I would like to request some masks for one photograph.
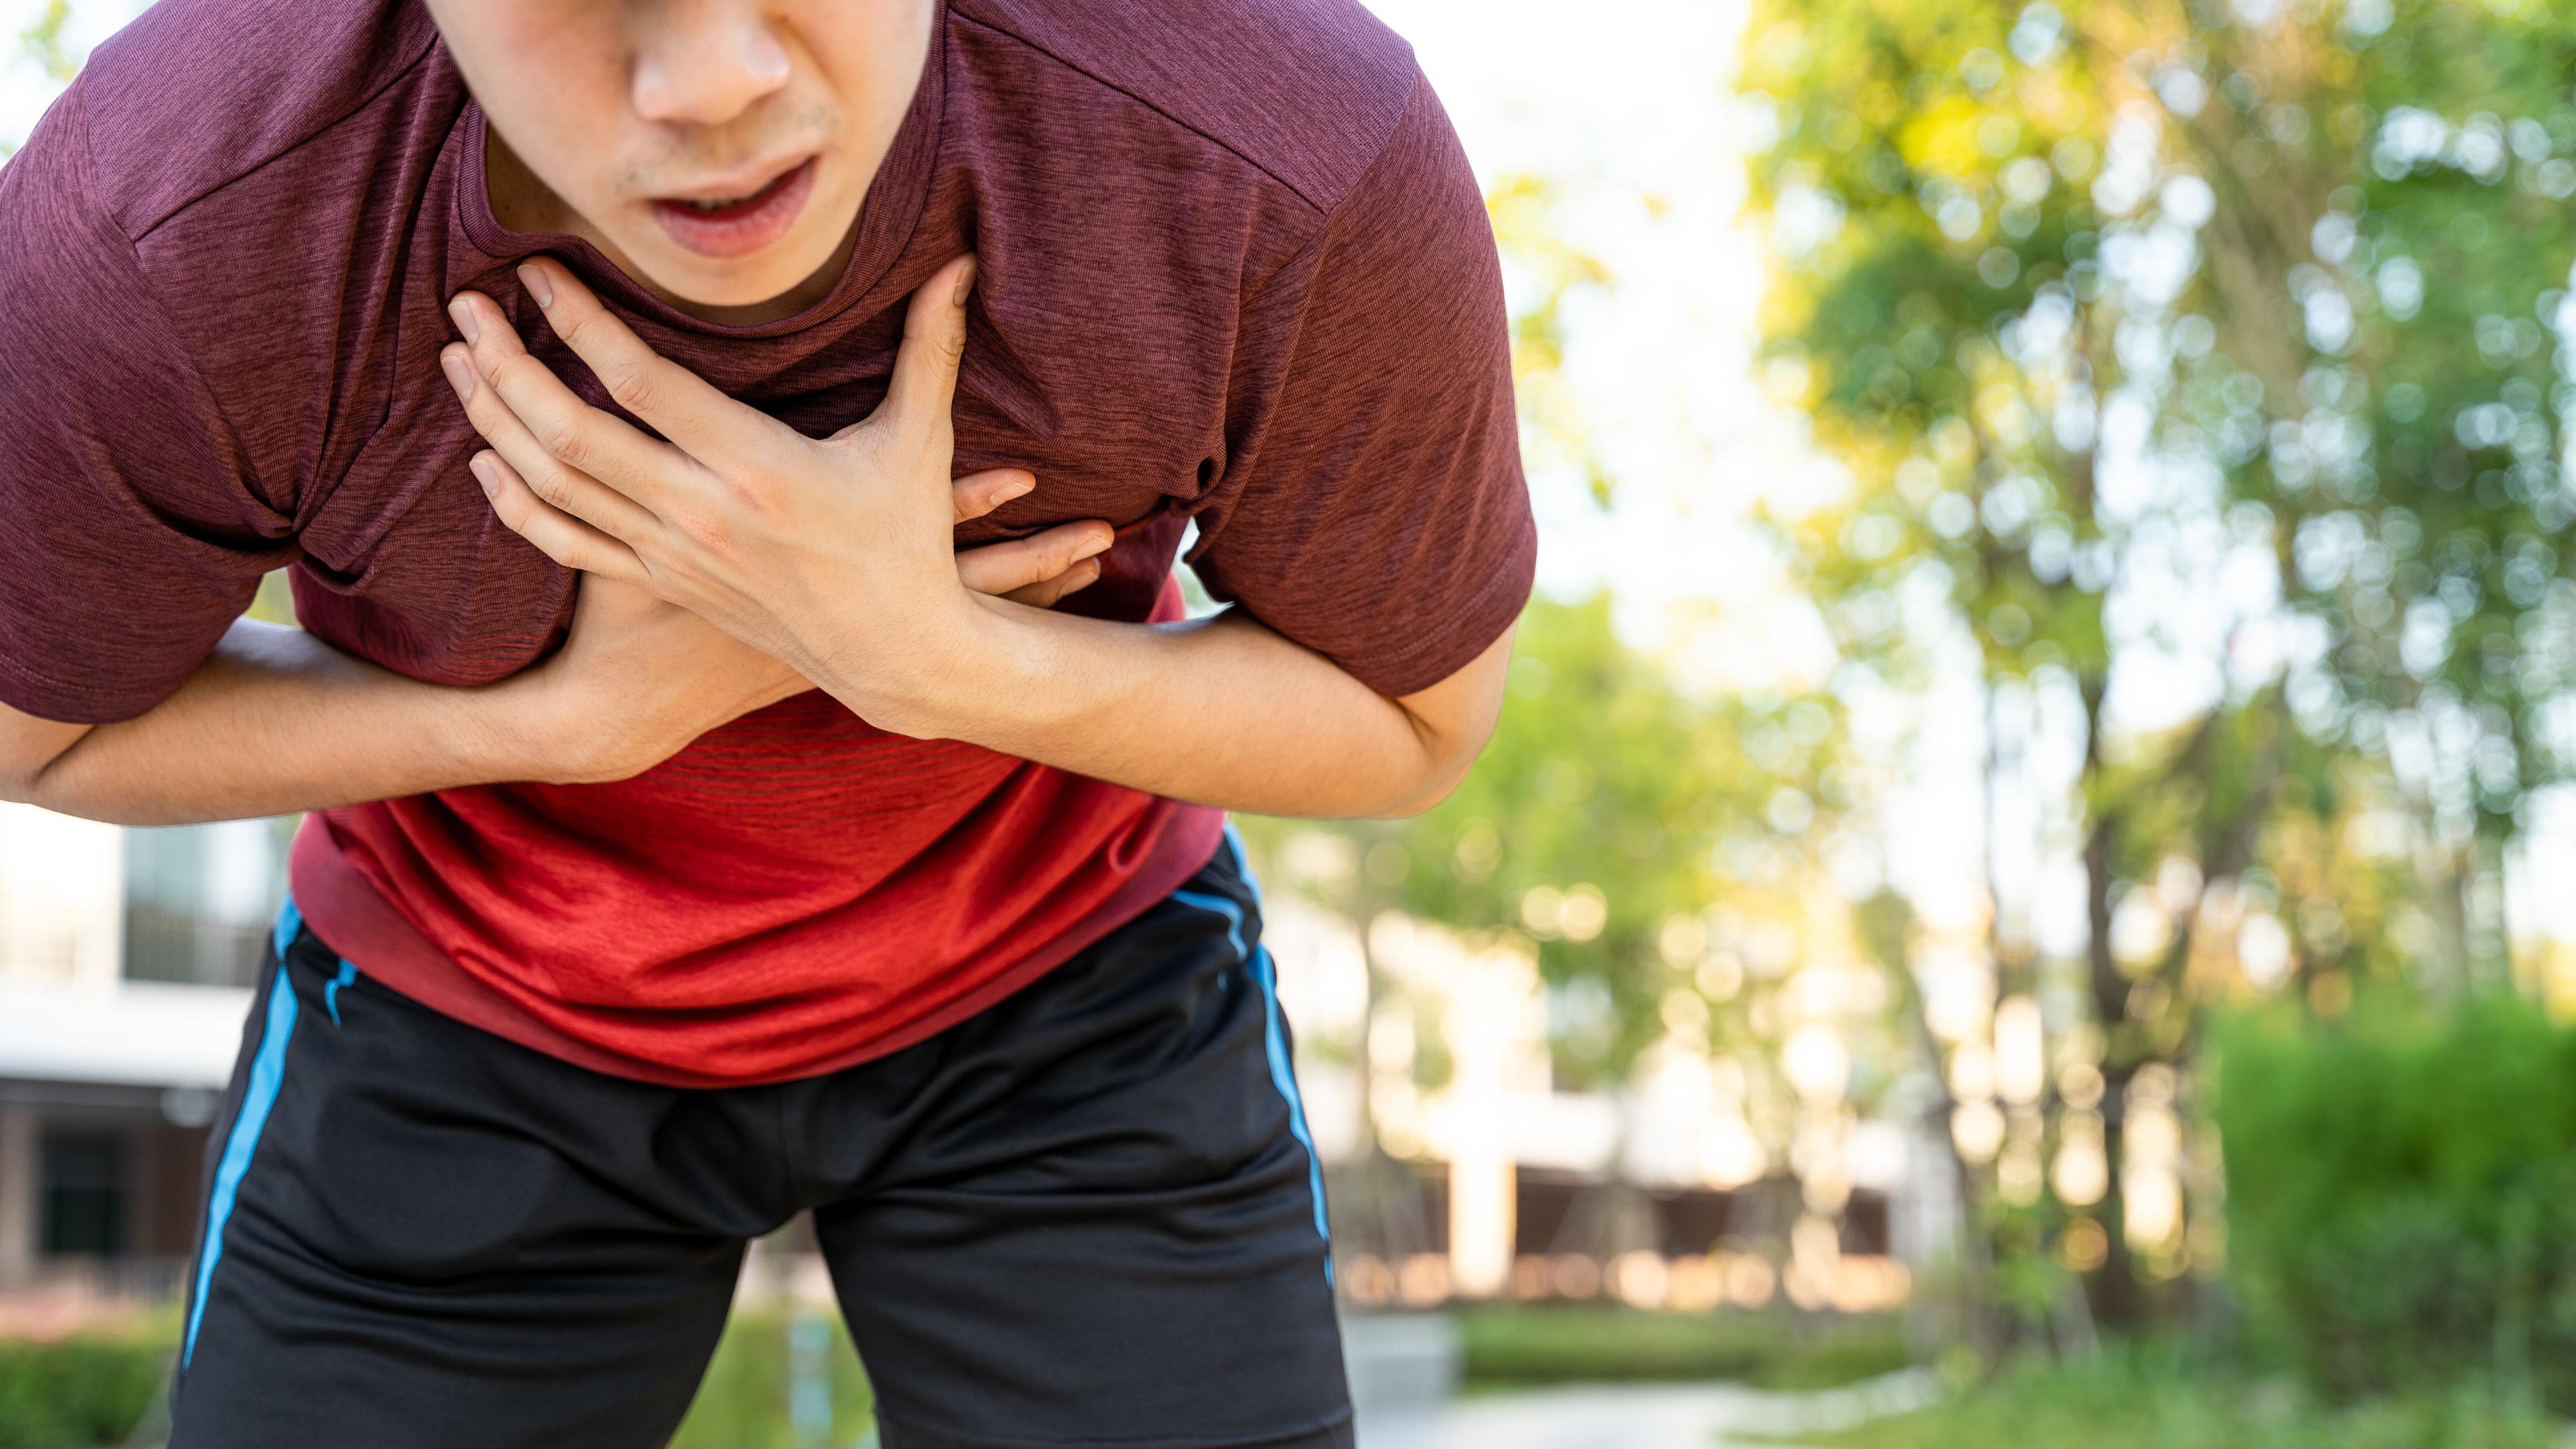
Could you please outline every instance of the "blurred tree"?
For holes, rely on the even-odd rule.
[[[1299,886],[1348,915],[1361,930],[1382,910],[1399,910],[1474,937],[1528,937],[1550,986],[1603,1009],[1574,1006],[1551,1013],[1558,1081],[1572,1089],[1615,1080],[1665,1028],[1661,1003],[1677,981],[1685,984],[1712,947],[1699,920],[1725,886],[1789,888],[1836,801],[1827,755],[1839,730],[1827,705],[1813,700],[1695,699],[1660,665],[1618,638],[1609,595],[1568,603],[1539,596],[1522,615],[1502,721],[1480,761],[1445,802],[1419,817],[1381,822],[1251,822],[1253,838],[1284,865],[1297,832],[1326,832],[1349,843],[1347,852],[1311,854]]]
[[[1844,686],[1943,678],[1943,641],[1965,637],[1988,701],[1987,789],[2063,790],[2064,803],[2025,813],[2037,855],[2081,865],[2085,945],[2067,970],[2090,1031],[2059,1018],[2058,1067],[2098,1052],[2099,1102],[2072,1106],[2051,1090],[2061,1168],[2071,1139],[2098,1134],[2105,1173],[2009,1174],[2004,1196],[2058,1199],[2061,1258],[2092,1271],[2094,1312],[2123,1323],[2139,1309],[2122,1212],[2126,1091],[2141,1070],[2189,1052],[2198,1001],[2247,977],[2288,976],[2331,1012],[2355,976],[2430,965],[2451,982],[2505,977],[2500,864],[2533,788],[2566,775],[2563,701],[2576,663],[2576,592],[2554,539],[2576,515],[2560,465],[2569,408],[2567,275],[2576,244],[2576,114],[2565,89],[2576,23],[2553,6],[2389,0],[1993,4],[1984,0],[1764,0],[1748,31],[1743,82],[1774,134],[1752,169],[1780,266],[1768,319],[1778,391],[1812,410],[1818,440],[1851,466],[1846,497],[1779,523],[1847,656]],[[2030,925],[2046,871],[1995,872],[1991,947],[2005,996],[2046,990]],[[2050,1124],[2034,1112],[2010,1128],[2034,1153]],[[2043,745],[2070,736],[2076,763],[2052,775]]]
[[[1837,801],[1827,755],[1840,731],[1827,705],[1811,700],[1701,699],[1680,689],[1663,665],[1620,640],[1606,593],[1576,603],[1537,597],[1521,617],[1506,706],[1492,743],[1453,795],[1428,813],[1404,820],[1333,822],[1245,819],[1244,830],[1270,872],[1347,919],[1369,965],[1372,1011],[1393,992],[1371,925],[1386,911],[1436,923],[1471,942],[1508,944],[1535,955],[1547,993],[1553,1083],[1562,1090],[1617,1087],[1647,1050],[1677,1033],[1765,1078],[1762,1099],[1786,1104],[1769,1051],[1786,1021],[1777,1004],[1802,948],[1752,945],[1797,929],[1803,899],[1818,888],[1814,858]],[[1390,1160],[1373,1137],[1342,1204],[1382,1245],[1418,1251],[1414,1178]],[[1772,1162],[1786,1158],[1797,1123],[1785,1104],[1760,1122]],[[1427,1039],[1416,1061],[1422,1087],[1440,1086],[1445,1056]],[[1611,1196],[1586,1211],[1616,1216],[1625,1151],[1612,1152]]]
[[[69,0],[48,0],[32,22],[20,32],[20,41],[26,53],[38,62],[48,79],[58,84],[67,84],[77,72],[81,59],[66,43],[63,37],[70,18]]]
[[[1531,940],[1554,999],[1550,1026],[1557,1078],[1570,1089],[1617,1081],[1666,1029],[1662,1002],[1721,942],[1696,922],[1727,889],[1770,886],[1791,893],[1833,820],[1845,781],[1830,759],[1842,732],[1831,699],[1705,698],[1680,688],[1663,664],[1623,642],[1614,626],[1610,594],[1576,602],[1536,598],[1520,621],[1507,705],[1493,742],[1448,801],[1417,819],[1371,822],[1246,821],[1253,843],[1280,864],[1292,838],[1327,836],[1347,844],[1342,854],[1313,853],[1301,888],[1347,914],[1362,934],[1379,911],[1400,910],[1477,938],[1510,933]],[[1580,476],[1595,504],[1607,507],[1615,488],[1590,445],[1586,420],[1562,383],[1567,304],[1614,281],[1607,266],[1566,239],[1570,182],[1517,174],[1500,180],[1486,198],[1514,295],[1513,353],[1524,450],[1534,474]],[[1741,1014],[1713,1017],[1715,1032],[1742,1025]]]

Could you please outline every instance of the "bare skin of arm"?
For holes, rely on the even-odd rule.
[[[951,413],[974,266],[961,256],[914,294],[886,400],[870,418],[826,439],[809,439],[732,400],[647,347],[558,263],[532,259],[519,274],[554,328],[626,408],[663,435],[656,439],[583,402],[524,350],[501,310],[480,294],[459,294],[450,308],[465,339],[442,354],[451,381],[490,451],[472,462],[501,519],[559,562],[653,592],[786,662],[878,727],[923,738],[953,738],[1162,795],[1233,809],[1316,817],[1399,816],[1429,808],[1455,786],[1488,738],[1498,713],[1511,645],[1508,634],[1431,687],[1391,698],[1238,610],[1192,625],[1149,626],[1063,617],[969,594],[943,568],[936,491],[954,456]]]
[[[563,649],[527,671],[488,686],[454,687],[422,683],[354,658],[294,628],[237,620],[199,670],[173,696],[133,720],[101,725],[49,721],[0,705],[0,797],[121,825],[157,825],[267,815],[502,781],[595,782],[631,777],[736,716],[814,687],[792,669],[682,609],[610,580],[585,577]],[[1106,523],[1084,522],[954,556],[961,588],[1009,595],[1035,613],[1098,577],[1096,555],[1112,537]],[[1022,489],[1026,475],[981,474],[952,485],[952,519],[979,516]]]

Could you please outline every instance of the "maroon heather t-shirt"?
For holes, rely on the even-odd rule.
[[[1122,525],[1105,577],[1071,606],[1126,621],[1173,617],[1172,557],[1187,519],[1199,530],[1191,560],[1214,593],[1390,696],[1425,688],[1475,658],[1515,617],[1531,580],[1536,539],[1519,470],[1498,262],[1470,169],[1407,48],[1350,0],[950,0],[838,286],[804,314],[753,328],[706,324],[659,302],[576,239],[505,232],[487,209],[483,117],[418,3],[164,0],[104,47],[0,178],[0,702],[59,721],[130,719],[179,688],[271,569],[289,565],[302,623],[335,646],[428,682],[481,684],[522,669],[562,638],[576,580],[497,523],[463,465],[477,444],[436,365],[452,292],[480,288],[511,312],[532,349],[598,404],[606,399],[521,293],[511,264],[541,250],[566,260],[652,345],[750,403],[818,436],[866,415],[882,397],[907,294],[962,249],[981,258],[957,408],[958,468],[1031,467],[1038,490],[959,531],[964,544],[1094,516]],[[293,888],[309,921],[364,971],[461,1019],[597,1069],[686,1085],[778,1080],[830,1070],[913,1042],[1023,984],[1182,882],[1213,849],[1216,814],[962,744],[887,735],[815,692],[712,731],[659,768],[617,785],[479,787],[315,813],[297,841]]]

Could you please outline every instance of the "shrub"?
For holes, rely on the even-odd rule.
[[[171,1344],[163,1334],[138,1334],[118,1336],[86,1336],[51,1342],[0,1341],[0,1444],[16,1449],[85,1449],[123,1443],[143,1416],[169,1371]]]
[[[2521,999],[2479,999],[2439,1013],[2371,1001],[2341,1022],[2323,1026],[2283,1011],[2242,1018],[2221,1031],[2217,1115],[2225,1144],[2231,1265],[2256,1324],[2284,1343],[2321,1384],[2344,1393],[2412,1390],[2478,1373],[2563,1410],[2576,1409],[2576,1033],[2556,1027]]]
[[[152,1329],[41,1342],[0,1339],[0,1449],[90,1449],[127,1444],[170,1374],[176,1334],[157,1324]],[[812,1441],[798,1429],[790,1399],[793,1324],[774,1312],[738,1313],[729,1324],[671,1449],[789,1449]],[[853,1443],[871,1423],[871,1395],[845,1332],[835,1318],[804,1326],[830,1332],[817,1357],[830,1392],[815,1408],[829,1422],[828,1443]]]

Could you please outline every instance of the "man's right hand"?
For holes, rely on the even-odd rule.
[[[624,583],[586,572],[581,578],[571,628],[560,651],[533,668],[490,688],[546,783],[597,783],[629,778],[667,759],[699,736],[742,715],[815,687],[795,671],[689,611]],[[1091,520],[1057,526],[1027,537],[959,552],[957,562],[961,583],[978,592],[1045,608],[1096,580],[1114,531],[1103,521]],[[957,481],[954,497],[955,521],[975,519],[1028,490],[1011,475],[984,473]]]

